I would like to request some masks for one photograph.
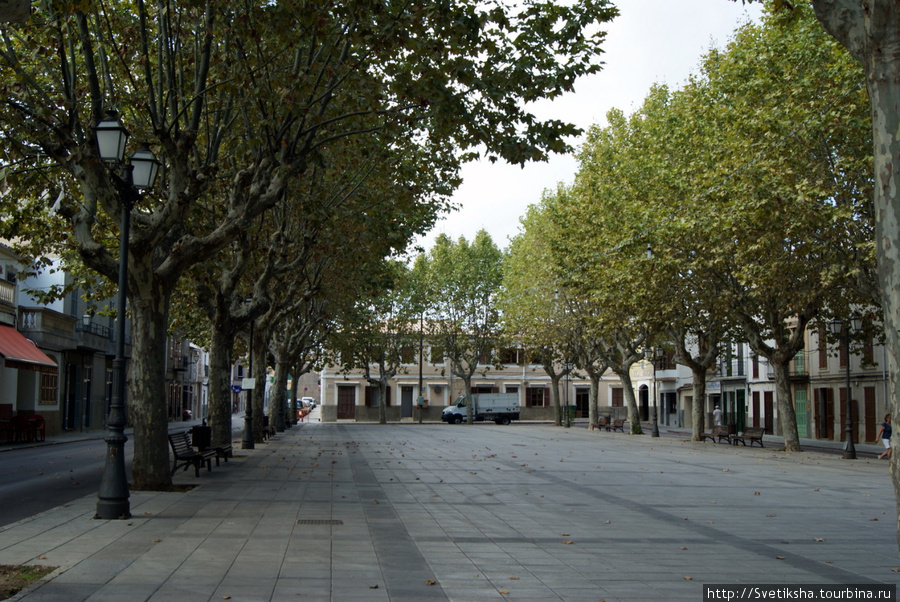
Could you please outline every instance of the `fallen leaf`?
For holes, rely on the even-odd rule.
[[[507,579],[512,580],[519,580],[519,577],[515,576],[511,576]]]
[[[370,584],[369,589],[378,589],[379,587],[379,585],[377,584],[373,585],[371,585]]]
[[[504,589],[505,590],[501,590],[498,592],[502,595],[506,595],[509,594],[509,591]]]
[[[769,515],[765,515],[768,517],[776,517],[776,514],[767,514]]]
[[[569,540],[561,542],[562,543],[565,545],[571,545],[575,542],[572,540]]]
[[[158,538],[153,540],[154,543],[157,543],[162,541],[162,540]]]
[[[374,500],[372,503],[373,505],[377,505],[379,504],[378,500]]]
[[[754,493],[755,496],[760,496],[762,492],[756,491]]]
[[[686,550],[689,548],[685,547],[680,547],[680,550]]]
[[[425,583],[426,583],[426,585],[432,586],[436,584],[436,581],[433,579],[427,579]]]
[[[570,535],[570,533],[563,533],[559,534],[562,536],[566,536],[566,537]]]
[[[223,594],[222,599],[225,600],[231,599],[231,597],[226,595],[224,595]]]
[[[47,558],[47,556],[40,556],[39,559],[42,560],[46,560]]]
[[[871,521],[878,521],[879,519],[874,517],[869,519]]]
[[[683,578],[684,580],[688,580],[688,581],[692,580],[692,577],[688,576],[684,576]]]
[[[817,542],[823,542],[825,541],[824,538],[815,538],[813,539]]]
[[[776,556],[776,559],[782,560],[786,558],[783,556]]]

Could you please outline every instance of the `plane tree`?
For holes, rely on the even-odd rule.
[[[410,362],[409,351],[415,347],[423,334],[422,325],[424,307],[421,292],[409,266],[405,262],[390,259],[379,266],[371,266],[374,276],[368,284],[368,290],[357,298],[355,304],[344,313],[335,330],[330,346],[342,370],[346,372],[357,370],[362,372],[367,383],[373,387],[377,397],[372,401],[377,405],[380,424],[387,424],[387,388],[391,379],[404,371],[403,365]]]
[[[817,318],[849,315],[851,305],[866,301],[857,292],[855,275],[866,269],[863,261],[847,266],[844,249],[860,241],[848,240],[847,233],[857,215],[851,208],[872,189],[871,172],[863,167],[869,143],[867,114],[860,70],[843,49],[823,32],[808,9],[798,6],[789,19],[778,13],[768,15],[763,25],[748,24],[739,30],[727,53],[711,52],[702,65],[707,119],[716,130],[722,151],[715,174],[728,183],[708,193],[696,210],[715,215],[716,229],[705,228],[716,250],[715,279],[729,305],[731,314],[754,353],[767,359],[775,374],[779,422],[788,452],[800,449],[789,375],[790,363],[804,348],[806,327]]]
[[[467,397],[467,423],[472,424],[474,420],[471,394],[472,380],[480,367],[499,364],[497,353],[502,336],[502,326],[498,303],[498,296],[503,283],[503,255],[486,231],[480,230],[471,242],[462,237],[455,241],[443,234],[438,236],[432,248],[414,259],[413,274],[424,292],[425,316],[424,324],[427,337],[449,361],[452,374],[462,379]]]
[[[257,217],[283,201],[293,179],[304,177],[318,150],[331,140],[411,127],[423,138],[473,156],[478,145],[488,157],[518,164],[567,149],[564,137],[577,133],[576,127],[558,120],[538,120],[526,103],[570,91],[579,76],[596,71],[603,34],[595,26],[612,18],[616,10],[604,1],[485,6],[472,0],[389,6],[375,0],[331,5],[296,1],[251,3],[150,3],[115,0],[100,4],[36,3],[28,21],[3,26],[0,47],[0,144],[11,165],[41,169],[4,169],[3,180],[34,206],[55,198],[67,240],[88,266],[114,281],[117,274],[116,235],[123,210],[116,181],[98,159],[93,130],[109,109],[117,109],[137,138],[149,143],[165,167],[156,189],[138,200],[131,216],[128,288],[133,320],[133,351],[128,402],[134,429],[133,488],[169,489],[165,391],[161,378],[167,316],[175,286],[186,271],[231,243]],[[209,194],[210,184],[228,181],[227,196]],[[4,211],[28,217],[6,197]]]
[[[540,363],[551,379],[551,403],[555,409],[555,426],[562,424],[559,388],[560,380],[573,370],[574,354],[574,343],[559,296],[551,267],[554,261],[543,229],[551,224],[543,218],[548,203],[553,203],[553,194],[545,190],[539,204],[529,207],[525,215],[520,219],[522,226],[519,233],[512,239],[505,255],[503,285],[498,299],[506,345],[515,345],[526,353],[527,361]]]

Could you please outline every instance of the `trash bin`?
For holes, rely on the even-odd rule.
[[[576,405],[568,405],[567,408],[570,422],[574,420],[576,416]]]
[[[191,437],[192,441],[192,445],[203,451],[211,446],[211,427],[204,425],[196,425],[192,427],[192,433]]]

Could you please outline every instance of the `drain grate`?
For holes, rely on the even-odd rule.
[[[297,524],[304,525],[343,525],[343,521],[339,519],[301,519],[297,521]]]

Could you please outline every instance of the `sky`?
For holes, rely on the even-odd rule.
[[[607,111],[615,107],[629,114],[639,108],[654,83],[664,83],[675,89],[681,87],[692,73],[697,73],[702,56],[711,48],[724,48],[739,25],[751,20],[758,20],[761,14],[760,4],[744,6],[741,1],[719,0],[615,0],[620,15],[605,27],[607,33],[602,60],[605,64],[601,72],[577,81],[574,92],[557,99],[536,104],[534,110],[537,117],[567,120],[586,131],[593,124],[605,125]],[[573,155],[554,155],[548,162],[527,164],[524,168],[499,162],[492,164],[486,160],[468,164],[462,169],[463,182],[451,200],[461,208],[442,218],[428,235],[418,241],[426,250],[431,247],[436,236],[442,232],[455,240],[462,235],[470,241],[481,228],[485,229],[500,248],[505,248],[520,228],[519,219],[530,205],[539,202],[543,191],[555,189],[560,182],[571,184],[578,168]],[[568,140],[575,149],[581,144],[582,138]]]

